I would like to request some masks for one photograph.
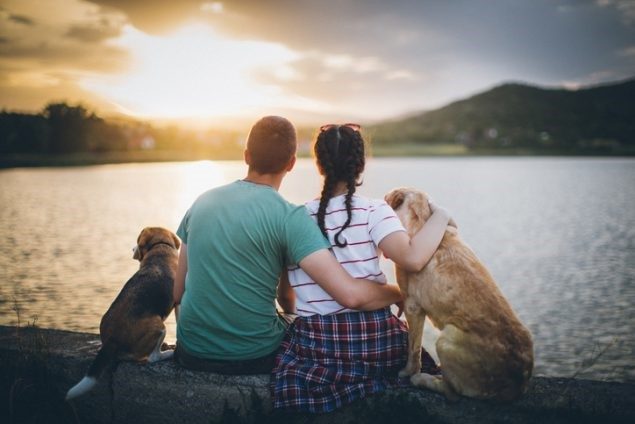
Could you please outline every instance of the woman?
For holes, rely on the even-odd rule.
[[[407,328],[388,308],[367,312],[350,310],[338,303],[298,267],[290,267],[287,277],[281,279],[280,291],[287,300],[283,306],[287,312],[293,305],[295,296],[295,310],[299,316],[289,328],[281,345],[272,374],[272,387],[274,408],[283,408],[304,412],[327,412],[371,393],[376,393],[397,382],[397,372],[404,366],[407,353]],[[386,285],[386,278],[379,266],[379,251],[408,271],[417,271],[423,268],[438,247],[449,220],[449,214],[443,209],[433,207],[433,215],[419,232],[411,240],[393,210],[382,200],[376,200],[354,195],[365,166],[365,150],[359,124],[323,125],[313,147],[319,172],[325,178],[320,198],[307,203],[306,207],[331,245],[337,259],[353,277],[372,280]]]

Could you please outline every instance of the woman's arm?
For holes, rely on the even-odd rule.
[[[187,272],[188,268],[187,251],[187,245],[184,243],[182,243],[180,249],[178,262],[173,289],[173,294],[175,309],[175,316],[178,323],[179,311],[179,307],[185,288],[185,279]]]
[[[279,283],[277,289],[277,299],[278,303],[282,309],[286,313],[291,314],[295,313],[295,293],[293,289],[290,284],[288,277],[288,273],[286,269],[284,269],[280,276]]]
[[[435,208],[433,213],[420,230],[411,239],[406,232],[399,231],[394,232],[383,238],[378,246],[385,256],[407,271],[412,272],[419,272],[428,262],[437,249],[442,239],[450,219],[449,213],[444,208]]]
[[[350,309],[370,311],[382,308],[398,302],[402,300],[401,292],[396,285],[386,284],[380,284],[368,280],[354,279],[339,263],[332,253],[326,249],[322,249],[311,254],[300,261],[299,266],[323,289],[336,301],[343,306]]]

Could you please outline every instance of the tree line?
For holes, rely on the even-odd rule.
[[[40,113],[33,114],[5,111],[0,112],[0,155],[22,154],[45,155],[59,155],[77,153],[120,152],[146,150],[176,150],[215,156],[230,156],[238,154],[242,151],[242,135],[233,131],[210,130],[203,132],[183,129],[173,126],[158,128],[146,122],[105,120],[82,105],[70,105],[64,102],[49,103]]]

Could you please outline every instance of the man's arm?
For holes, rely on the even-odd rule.
[[[282,309],[286,313],[291,314],[295,313],[295,299],[296,301],[295,293],[289,282],[287,269],[283,269],[282,273],[281,273],[277,290],[277,299],[278,303]]]
[[[178,323],[179,310],[179,306],[185,289],[185,279],[187,272],[188,268],[187,253],[187,245],[184,243],[182,243],[180,249],[178,262],[173,289],[173,294],[175,309],[175,316]]]
[[[341,305],[350,309],[371,311],[382,308],[398,302],[402,300],[401,292],[396,285],[386,284],[380,284],[368,280],[356,279],[350,276],[333,255],[326,249],[321,249],[307,256],[299,262],[299,266],[323,289]]]

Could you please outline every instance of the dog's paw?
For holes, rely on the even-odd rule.
[[[157,352],[153,352],[148,358],[148,363],[152,363],[161,361],[169,359],[173,357],[174,355],[174,350],[164,350],[166,351]]]
[[[439,384],[438,378],[429,374],[419,372],[410,376],[410,380],[413,386],[418,387],[422,387],[432,389],[437,391]]]
[[[172,349],[168,350],[166,350],[161,352],[161,359],[159,360],[164,360],[172,358],[174,355],[174,350]]]
[[[426,388],[432,390],[444,395],[449,402],[455,402],[460,399],[459,395],[449,386],[442,376],[423,373],[418,373],[409,378],[414,387]]]
[[[399,371],[398,376],[401,378],[409,377],[416,373],[416,369],[410,367],[406,367]]]

